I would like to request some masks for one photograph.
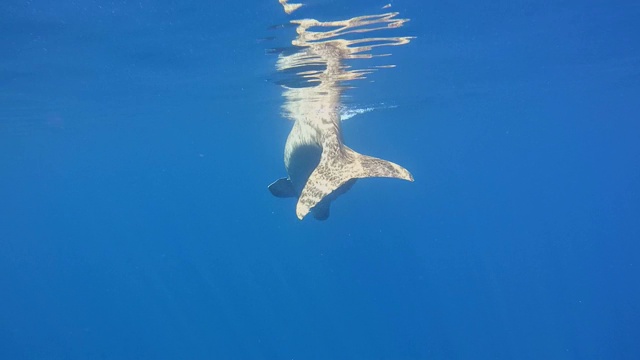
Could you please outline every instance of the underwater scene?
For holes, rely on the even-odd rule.
[[[640,359],[640,3],[629,1],[554,1],[442,2],[418,0],[251,0],[247,1],[157,0],[2,0],[0,8],[0,359],[366,359]]]

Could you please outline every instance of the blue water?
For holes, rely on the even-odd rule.
[[[392,10],[412,20],[396,34],[417,36],[410,44],[392,49],[394,69],[383,69],[364,80],[350,93],[352,106],[379,108],[344,122],[344,141],[357,151],[395,161],[413,172],[415,183],[384,179],[363,179],[333,204],[329,221],[296,220],[295,202],[272,197],[266,186],[286,174],[281,155],[291,123],[281,117],[281,89],[274,82],[276,56],[266,51],[295,37],[294,28],[277,26],[299,17],[333,20],[379,12],[386,2],[317,0],[288,17],[276,1],[89,1],[3,0],[0,5],[0,359],[640,359],[640,25],[640,5],[633,1],[392,1]]]

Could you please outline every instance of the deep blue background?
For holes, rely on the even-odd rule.
[[[5,0],[0,3],[0,359],[640,359],[640,121],[640,6],[637,1],[392,1],[393,9],[412,20],[396,34],[418,36],[410,45],[392,49],[395,69],[379,71],[350,94],[355,105],[398,105],[354,117],[344,125],[346,143],[357,151],[398,162],[412,171],[416,183],[376,179],[361,181],[335,203],[328,222],[295,219],[295,202],[272,198],[265,186],[285,174],[281,154],[290,124],[280,116],[280,89],[273,83],[275,56],[265,54],[273,35],[280,43],[294,37],[293,28],[267,30],[298,16],[328,20],[381,12],[382,1],[316,1],[289,18],[276,1],[91,1]]]

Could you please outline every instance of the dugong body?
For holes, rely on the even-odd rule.
[[[283,95],[285,99],[283,115],[293,121],[292,129],[285,144],[284,161],[288,177],[279,179],[269,186],[271,193],[278,197],[297,197],[296,216],[302,220],[310,211],[317,220],[328,219],[330,202],[348,190],[358,178],[379,177],[395,178],[413,181],[413,177],[406,169],[392,162],[360,154],[343,144],[340,113],[342,93],[345,89],[341,82],[362,79],[370,70],[350,70],[342,61],[346,59],[369,58],[365,52],[377,46],[402,45],[409,41],[408,37],[347,40],[337,39],[338,35],[378,30],[376,24],[390,28],[400,27],[406,20],[394,18],[398,13],[358,17],[343,21],[321,23],[315,20],[298,20],[293,22],[298,24],[298,37],[293,44],[300,47],[300,51],[288,56],[281,55],[278,61],[278,70],[304,69],[297,73],[310,82],[306,87],[284,87]],[[339,28],[322,32],[308,31],[310,27]],[[362,46],[366,42],[376,43],[374,45]],[[307,70],[319,67],[323,70]]]

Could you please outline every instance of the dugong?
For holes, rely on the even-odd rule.
[[[283,86],[283,96],[285,100],[283,115],[294,122],[286,142],[284,152],[284,163],[288,176],[277,180],[267,187],[274,196],[285,198],[298,198],[295,215],[302,220],[310,211],[317,220],[324,220],[329,217],[331,201],[351,188],[356,179],[374,177],[397,178],[413,182],[413,178],[408,170],[392,162],[358,153],[344,144],[341,127],[340,113],[342,92],[346,89],[342,82],[361,79],[374,69],[353,70],[344,64],[344,59],[369,58],[373,57],[369,52],[373,47],[401,45],[409,42],[409,37],[368,38],[355,40],[339,39],[340,35],[373,31],[378,29],[399,27],[407,20],[395,18],[397,13],[363,16],[343,21],[324,22],[308,19],[291,21],[297,24],[298,37],[291,43],[301,50],[290,55],[280,55],[277,65],[279,71],[298,69],[297,75],[307,80],[306,86],[294,87]],[[308,31],[311,27],[315,29],[325,27],[330,29],[324,32]]]

